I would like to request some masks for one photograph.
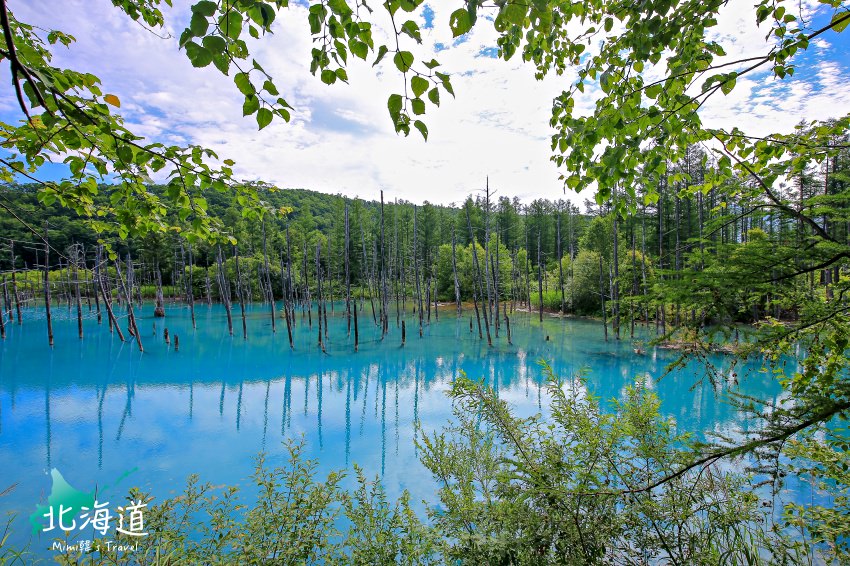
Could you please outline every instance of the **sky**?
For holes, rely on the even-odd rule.
[[[311,41],[304,4],[295,4],[278,16],[271,35],[249,43],[253,55],[274,78],[282,94],[295,109],[290,124],[278,119],[260,132],[253,117],[242,118],[242,98],[231,81],[212,66],[196,70],[178,48],[177,39],[187,23],[191,1],[174,0],[174,8],[163,7],[167,26],[158,37],[132,21],[108,0],[8,0],[8,5],[19,20],[73,34],[78,42],[57,50],[54,64],[91,72],[101,78],[103,91],[118,95],[129,128],[155,142],[203,145],[234,161],[237,178],[268,181],[282,188],[302,188],[372,200],[383,190],[385,199],[446,204],[462,202],[467,195],[483,189],[487,177],[497,196],[517,197],[526,202],[537,198],[568,199],[579,204],[591,194],[564,192],[557,167],[549,160],[552,129],[548,126],[553,98],[566,89],[575,75],[554,76],[535,81],[533,67],[518,56],[507,62],[494,58],[496,34],[491,25],[476,25],[468,35],[455,41],[448,26],[449,14],[460,5],[459,1],[427,0],[414,16],[422,29],[423,45],[410,47],[421,61],[437,57],[444,72],[451,72],[456,99],[441,93],[441,108],[427,110],[428,142],[414,130],[408,138],[395,134],[386,107],[387,96],[403,88],[389,55],[377,68],[356,59],[348,65],[349,84],[326,85],[309,73]],[[850,112],[850,29],[844,34],[823,34],[799,60],[799,70],[792,80],[776,81],[768,71],[740,78],[731,95],[714,97],[700,110],[706,126],[739,127],[756,135],[789,131],[802,119],[824,119]],[[729,0],[714,31],[731,58],[765,54],[765,30],[755,27],[753,0]],[[0,89],[0,120],[13,123],[22,117],[10,87]],[[812,0],[799,2],[814,25],[827,13]],[[575,107],[589,113],[599,91],[590,87]],[[61,165],[43,169],[41,177],[62,176]],[[0,84],[8,85],[8,69],[4,62]],[[383,10],[376,10],[376,25],[383,26]]]

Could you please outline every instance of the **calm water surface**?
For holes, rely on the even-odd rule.
[[[391,498],[408,488],[415,500],[433,500],[435,483],[418,460],[414,443],[417,422],[426,430],[440,429],[452,416],[445,392],[459,372],[486,380],[523,415],[539,412],[546,402],[538,360],[548,360],[557,374],[567,377],[586,367],[590,390],[604,399],[620,398],[636,375],[648,375],[662,402],[662,412],[675,418],[679,427],[691,431],[730,431],[742,426],[741,417],[714,394],[701,365],[693,363],[657,381],[677,354],[651,348],[636,356],[632,339],[604,342],[601,323],[548,317],[540,324],[535,315],[516,313],[512,316],[513,347],[501,336],[490,349],[469,331],[469,310],[457,319],[453,305],[445,308],[419,339],[416,318],[407,313],[407,346],[400,348],[400,333],[392,316],[390,335],[381,342],[367,303],[360,315],[361,349],[355,354],[339,307],[331,317],[327,355],[317,348],[316,329],[298,314],[294,351],[290,351],[284,321],[279,319],[276,334],[272,334],[268,306],[254,305],[248,308],[248,341],[242,338],[238,306],[234,311],[234,337],[228,335],[224,307],[196,306],[197,328],[193,331],[187,306],[168,305],[166,319],[153,319],[153,305],[146,305],[138,317],[146,352],[140,353],[134,343],[123,343],[85,309],[85,339],[77,339],[76,313],[63,307],[54,309],[55,348],[48,348],[43,311],[25,310],[23,325],[9,324],[7,339],[0,344],[0,492],[13,483],[16,489],[0,499],[0,519],[8,512],[18,513],[12,544],[23,545],[31,537],[26,518],[50,490],[50,469],[57,468],[71,485],[85,492],[113,482],[127,471],[133,472],[114,489],[112,499],[119,502],[130,486],[137,486],[160,499],[178,494],[192,472],[215,484],[248,484],[255,455],[265,450],[272,465],[285,462],[282,440],[304,437],[307,455],[318,460],[321,473],[359,463],[369,476],[381,476]],[[736,369],[744,392],[773,397],[781,391],[774,378],[755,365]],[[43,534],[33,547],[44,547],[50,539]],[[170,346],[161,337],[166,326],[173,340]],[[719,356],[712,361],[722,368],[729,363]],[[174,334],[179,336],[179,352],[173,346]]]

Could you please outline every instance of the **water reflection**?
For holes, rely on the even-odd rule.
[[[742,419],[705,384],[693,386],[704,374],[694,363],[656,382],[676,354],[651,349],[637,356],[630,341],[604,343],[598,322],[550,319],[540,325],[534,317],[512,316],[513,347],[502,336],[491,350],[468,330],[468,314],[458,319],[451,307],[426,329],[424,338],[410,332],[403,348],[396,328],[382,341],[378,330],[362,315],[360,350],[356,355],[339,307],[330,319],[326,354],[321,354],[306,317],[296,317],[295,351],[290,351],[285,331],[272,334],[267,305],[248,307],[249,340],[228,335],[224,310],[218,307],[196,307],[197,328],[192,327],[188,309],[172,306],[145,341],[145,354],[120,340],[92,318],[85,321],[85,340],[76,337],[76,319],[57,315],[54,320],[56,346],[49,350],[37,315],[26,317],[23,326],[10,325],[8,338],[0,346],[0,473],[0,490],[16,482],[19,487],[0,501],[0,512],[16,510],[23,519],[49,488],[48,470],[56,466],[70,483],[82,490],[109,483],[129,469],[138,468],[129,481],[159,498],[177,495],[192,472],[216,484],[246,484],[256,453],[267,450],[271,466],[284,463],[283,440],[305,438],[307,456],[317,459],[320,473],[358,463],[370,476],[381,475],[392,498],[407,487],[416,501],[433,497],[434,482],[418,461],[415,445],[418,429],[437,430],[451,419],[451,407],[445,392],[460,372],[485,381],[523,417],[545,409],[546,395],[538,359],[549,360],[557,376],[570,377],[586,368],[590,391],[604,400],[622,398],[624,387],[639,375],[649,376],[662,401],[662,411],[674,417],[681,430],[730,432]],[[738,371],[742,392],[774,397],[780,391],[773,377],[754,366]],[[154,328],[151,306],[140,313],[139,328]],[[179,352],[161,336],[167,326],[171,337],[180,336]],[[29,532],[17,527],[15,537]],[[724,358],[713,359],[723,369]],[[410,313],[407,328],[415,327]]]

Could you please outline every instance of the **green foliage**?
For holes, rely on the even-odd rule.
[[[356,468],[357,488],[349,492],[340,488],[344,473],[331,471],[323,482],[317,480],[317,461],[303,459],[303,443],[287,443],[288,462],[285,466],[269,469],[264,455],[259,455],[251,482],[255,492],[243,495],[237,487],[216,487],[191,476],[183,494],[157,504],[154,499],[133,489],[128,497],[148,503],[145,522],[149,536],[134,538],[117,532],[114,539],[115,544],[139,544],[133,555],[134,563],[146,565],[185,564],[308,564],[345,565],[437,564],[437,542],[432,531],[419,520],[411,508],[406,491],[392,506],[378,480],[370,481]],[[122,557],[114,553],[93,551],[87,554],[57,553],[54,557],[59,564],[109,565],[125,562]],[[29,554],[6,548],[4,536],[0,541],[0,564],[11,566]],[[336,529],[343,515],[351,524],[342,534]],[[106,548],[105,541],[95,540],[91,546]],[[60,539],[74,545],[74,539]]]
[[[587,391],[581,378],[562,382],[549,373],[550,416],[517,419],[492,389],[464,378],[457,379],[452,390],[457,424],[440,433],[423,435],[421,459],[439,481],[442,510],[430,513],[435,528],[447,542],[446,557],[463,563],[490,564],[596,564],[609,563],[746,564],[791,563],[796,556],[789,541],[761,524],[766,518],[749,478],[710,466],[679,472],[693,457],[691,438],[676,432],[673,422],[660,416],[658,398],[638,381],[607,413]]]
[[[821,546],[826,563],[847,563],[850,559],[850,540],[846,537],[850,526],[850,455],[846,430],[821,430],[817,433],[825,436],[827,440],[820,440],[810,433],[803,439],[790,442],[786,453],[794,459],[788,469],[802,479],[812,481],[812,488],[831,494],[833,499],[830,506],[821,505],[807,506],[790,503],[784,507],[784,519],[787,525],[797,530],[801,535],[810,537],[811,544]]]
[[[263,184],[243,183],[233,177],[234,162],[198,145],[184,147],[145,140],[129,129],[115,109],[122,105],[118,97],[102,90],[100,78],[88,72],[54,67],[51,62],[58,45],[72,48],[75,38],[58,30],[44,30],[18,20],[5,4],[2,8],[3,60],[9,60],[12,84],[23,120],[17,124],[0,124],[4,140],[0,145],[11,154],[0,161],[0,180],[9,183],[23,176],[38,183],[38,199],[45,207],[56,203],[76,211],[97,234],[115,234],[121,239],[168,231],[179,232],[189,241],[235,241],[219,219],[207,212],[207,200],[214,194],[226,195],[239,205],[245,214],[255,219],[277,212],[262,197]],[[387,102],[396,131],[409,135],[411,123],[427,140],[428,128],[421,119],[411,120],[411,114],[424,115],[427,103],[438,107],[440,89],[454,95],[449,75],[438,71],[439,61],[419,61],[411,51],[400,48],[402,34],[420,44],[421,34],[414,20],[403,21],[394,34],[394,48],[373,43],[372,23],[367,17],[373,10],[360,0],[333,0],[310,5],[308,21],[316,44],[311,53],[310,71],[325,83],[348,82],[347,65],[349,52],[363,61],[377,49],[376,65],[389,51],[402,78],[403,94],[392,94]],[[292,108],[280,93],[274,79],[251,54],[246,40],[270,33],[279,14],[288,8],[288,0],[247,0],[220,2],[201,0],[192,5],[190,21],[180,36],[179,45],[195,68],[212,66],[233,79],[236,90],[243,96],[243,115],[254,116],[260,130],[278,119],[290,121]],[[116,0],[112,3],[133,19],[159,30],[167,25],[161,6],[171,6],[171,0]],[[70,176],[60,181],[41,181],[36,176],[41,165],[61,159],[70,169]],[[393,0],[382,5],[395,25],[398,10],[413,12],[422,2]],[[146,188],[156,174],[170,179],[162,193],[152,193]],[[108,178],[117,180],[104,201],[99,184]]]

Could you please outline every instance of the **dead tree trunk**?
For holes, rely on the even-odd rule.
[[[556,232],[557,242],[557,254],[559,273],[559,286],[561,298],[560,307],[560,313],[563,315],[565,311],[565,304],[564,281],[562,258],[561,226],[561,212],[559,207],[557,214]]]
[[[103,281],[100,269],[102,250],[102,245],[98,249],[95,270],[97,285],[101,293],[110,323],[110,331],[114,328],[117,332],[122,342],[124,342],[125,338],[115,317],[111,304],[111,300],[110,296],[107,292]]]
[[[316,267],[317,289],[317,295],[318,309],[317,313],[318,327],[318,344],[323,352],[326,352],[323,336],[322,298],[322,290],[321,279],[320,262],[321,240],[317,239],[315,262]]]
[[[345,201],[344,218],[344,260],[345,282],[346,293],[345,304],[347,335],[350,336],[351,332],[351,297],[350,274],[350,260],[349,256],[350,240],[350,229],[349,204],[347,200]]]
[[[154,313],[154,316],[158,318],[165,317],[164,302],[161,273],[159,265],[157,262],[156,269],[156,301]]]
[[[135,337],[140,351],[144,351],[140,333],[137,326],[133,308],[132,287],[133,287],[132,272],[132,264],[128,252],[127,257],[127,279],[126,284],[121,274],[120,263],[116,260],[114,263],[116,270],[116,276],[127,302],[128,322],[128,329],[131,335]]]
[[[12,241],[10,245],[12,273],[12,279],[13,293],[16,307],[17,321],[19,325],[22,324],[22,316],[21,312],[19,291],[18,290],[16,276],[15,256],[14,249],[14,241]]]
[[[49,270],[49,245],[48,224],[45,222],[44,226],[45,258],[43,273],[44,283],[44,293],[47,325],[49,344],[52,348],[54,344],[54,339],[50,306],[50,293]]]
[[[78,330],[79,338],[83,339],[84,331],[83,333],[82,307],[79,280],[79,259],[80,253],[79,246],[75,244],[73,248],[73,268],[74,286],[77,314]]]
[[[280,260],[280,273],[282,296],[283,306],[288,338],[291,349],[294,349],[290,318],[289,301],[289,289],[286,280],[286,272],[284,268],[283,254],[281,251]]]
[[[266,284],[268,289],[270,304],[271,324],[273,333],[276,333],[276,307],[270,274],[270,268],[268,259],[266,233],[265,226],[265,218],[263,218],[262,227],[264,264]]]
[[[541,259],[542,261],[541,246],[541,235],[538,229],[537,261],[538,273],[539,306],[539,320],[542,324],[543,318],[543,297],[542,274],[542,266]]]
[[[423,335],[423,309],[421,289],[418,265],[418,261],[416,256],[417,248],[418,231],[417,222],[417,209],[414,204],[414,223],[413,246],[412,254],[413,258],[415,283],[416,284],[417,304],[417,309],[419,325],[419,334],[421,338]]]
[[[229,334],[233,336],[233,328],[230,295],[230,288],[226,277],[220,244],[217,249],[217,256],[218,284],[220,293],[220,297],[225,307]]]
[[[193,328],[196,328],[196,322],[194,306],[194,283],[193,279],[194,269],[192,247],[190,243],[188,250],[188,265],[189,273],[187,286],[187,297],[190,309],[190,315]],[[183,247],[181,243],[181,257],[183,253]],[[184,274],[185,272],[185,264],[184,266]]]
[[[458,317],[460,317],[462,313],[460,286],[457,272],[456,251],[456,235],[453,227],[452,232],[452,265],[454,284],[457,312]]]
[[[477,288],[479,292],[477,294],[483,298],[484,291],[481,284],[481,272],[478,260],[476,241],[472,230],[471,221],[468,208],[466,212],[467,219],[473,258],[473,289]],[[492,346],[492,338],[490,332],[488,315],[486,306],[481,309],[483,315],[487,337],[488,346]],[[477,302],[474,300],[476,307],[476,316],[478,316]],[[480,334],[480,319],[479,321],[479,336]]]
[[[308,317],[308,324],[310,329],[312,329],[312,297],[310,292],[307,265],[307,247],[306,234],[303,244],[303,276],[304,296],[304,300],[306,304]]]
[[[236,286],[238,299],[239,299],[243,332],[243,338],[247,340],[247,328],[245,308],[245,302],[246,302],[244,285],[241,270],[239,258],[238,248],[235,244],[233,247],[233,251],[237,276]]]
[[[603,262],[602,255],[600,252],[599,257],[599,288],[601,303],[602,312],[603,318],[604,334],[606,342],[608,340],[607,315],[605,300],[605,294],[603,272]]]

